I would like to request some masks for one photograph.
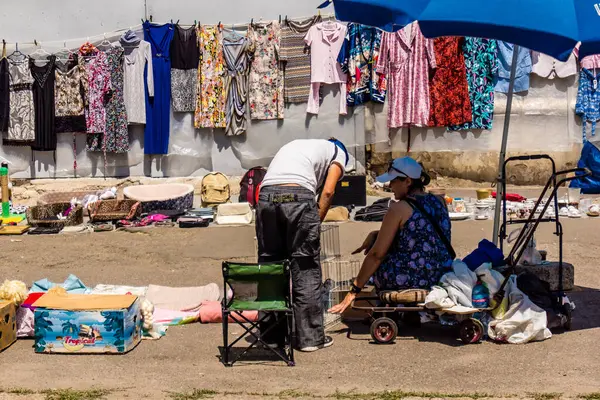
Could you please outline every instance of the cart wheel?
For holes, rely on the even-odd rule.
[[[482,339],[483,335],[483,324],[479,320],[471,318],[464,321],[460,323],[459,330],[459,334],[460,338],[465,344],[469,344],[478,343]]]
[[[398,329],[397,324],[391,319],[387,317],[382,317],[375,320],[371,325],[370,332],[373,339],[376,343],[383,344],[387,344],[392,343],[395,339],[397,335]]]

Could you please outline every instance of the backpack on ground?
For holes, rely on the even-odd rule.
[[[267,170],[263,167],[254,167],[247,171],[240,182],[240,187],[239,202],[247,202],[253,207],[255,207],[257,195],[261,184],[266,174]]]
[[[207,174],[202,180],[201,198],[202,206],[205,207],[210,207],[229,202],[230,198],[230,187],[229,182],[226,176],[219,172]]]

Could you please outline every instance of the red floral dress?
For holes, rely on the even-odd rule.
[[[464,124],[472,121],[472,111],[469,96],[469,91],[462,45],[465,37],[442,37],[434,39],[434,48],[437,67],[431,79],[430,86],[430,111],[429,126],[447,126]]]

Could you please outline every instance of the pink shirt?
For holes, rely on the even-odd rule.
[[[597,55],[593,55],[587,56],[582,59],[580,59],[580,67],[583,68],[587,68],[585,69],[591,70],[595,68],[600,68],[600,54],[595,54]],[[574,49],[573,53],[578,57],[579,55],[579,45]]]
[[[332,21],[328,21],[317,24],[310,28],[304,40],[307,45],[311,47],[311,83],[346,83],[347,79],[347,75],[343,73],[337,59],[345,37],[347,28],[343,24]]]

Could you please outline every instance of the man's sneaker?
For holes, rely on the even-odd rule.
[[[323,344],[318,346],[309,346],[302,348],[297,349],[301,351],[304,352],[312,352],[316,351],[320,349],[329,347],[333,345],[333,338],[329,336],[325,336],[325,339]]]

